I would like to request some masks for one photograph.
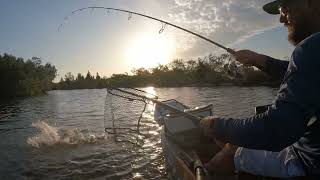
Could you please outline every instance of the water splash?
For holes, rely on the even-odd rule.
[[[77,128],[73,129],[62,129],[48,125],[47,123],[43,121],[40,121],[32,124],[33,127],[37,128],[40,132],[34,136],[27,139],[27,143],[32,146],[36,148],[39,148],[43,146],[52,146],[62,144],[68,145],[87,144],[93,144],[97,142],[98,140],[102,140],[106,138],[105,134],[98,135],[93,133],[86,133],[81,131]]]

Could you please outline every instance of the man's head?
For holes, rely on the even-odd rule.
[[[294,45],[296,45],[303,40],[314,33],[320,31],[320,0],[279,0],[266,4],[263,8],[267,13],[272,14],[280,14],[280,22],[284,24],[288,29],[288,40]]]

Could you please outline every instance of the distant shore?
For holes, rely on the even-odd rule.
[[[156,67],[148,69],[143,68],[133,69],[130,73],[114,74],[109,77],[101,77],[98,72],[93,76],[89,70],[85,76],[79,73],[76,76],[69,72],[56,83],[51,82],[57,77],[57,70],[55,66],[48,63],[43,65],[41,59],[36,57],[27,60],[6,54],[0,55],[0,83],[4,85],[0,90],[0,98],[9,98],[35,96],[44,94],[48,91],[53,90],[93,89],[100,89],[110,87],[146,87],[150,86],[157,87],[204,87],[227,86],[266,86],[275,87],[279,86],[279,82],[275,82],[266,74],[256,68],[243,66],[237,66],[232,56],[228,54],[224,54],[217,56],[211,54],[205,57],[186,61],[181,59],[177,59],[165,65],[159,65]],[[227,64],[224,62],[232,62]]]
[[[225,62],[233,61],[231,55],[225,54],[218,56],[210,55],[203,58],[202,59],[185,61],[181,59],[177,59],[166,65],[159,65],[156,67],[149,69],[141,68],[137,69],[133,69],[131,74],[126,73],[120,74],[114,74],[110,77],[101,77],[98,73],[94,77],[89,70],[85,76],[79,73],[75,76],[70,72],[66,74],[64,78],[61,78],[59,83],[55,83],[53,89],[62,89],[66,90],[71,89],[97,89],[109,87],[144,87],[148,86],[159,87],[196,87],[229,86],[269,86],[274,87],[278,86],[280,82],[277,82],[273,80],[265,73],[253,67],[237,66],[234,64],[225,64]]]
[[[240,83],[229,83],[211,84],[192,84],[186,85],[172,86],[174,85],[167,86],[163,85],[163,86],[152,85],[152,84],[144,86],[130,86],[130,88],[143,88],[147,87],[164,88],[174,88],[193,87],[226,87],[230,86],[249,87],[258,87],[263,86],[268,87],[275,88],[279,86],[279,83],[260,83],[256,84],[243,82],[238,82]],[[57,89],[53,88],[52,90],[72,90],[91,89],[105,89],[109,87],[102,87],[96,88],[98,87],[90,88],[85,88],[85,87],[83,88],[64,89]],[[122,86],[118,87],[116,88],[129,88],[129,86]]]

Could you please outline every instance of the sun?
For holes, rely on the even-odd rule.
[[[156,35],[150,36],[144,35],[136,37],[131,43],[130,42],[126,53],[126,60],[130,68],[151,68],[156,66],[159,64],[166,64],[172,60],[171,58],[172,58],[174,51],[175,50],[173,41],[170,40],[164,36]]]

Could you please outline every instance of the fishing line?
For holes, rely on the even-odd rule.
[[[128,20],[132,19],[132,13],[129,13],[128,18]]]
[[[162,26],[160,30],[159,29],[159,34],[161,34],[165,29],[167,24],[166,23],[162,23]]]
[[[101,9],[106,10],[107,14],[108,14],[112,11],[116,11],[121,12],[128,13],[128,20],[131,20],[133,15],[135,15],[147,18],[147,19],[151,19],[155,21],[162,22],[161,27],[159,31],[159,34],[163,33],[167,25],[171,26],[193,35],[210,43],[216,45],[216,46],[225,50],[229,53],[233,55],[237,54],[236,53],[234,50],[225,46],[210,39],[199,34],[187,29],[164,20],[147,15],[140,13],[132,11],[116,8],[112,8],[100,6],[93,6],[91,7],[86,7],[82,8],[72,11],[70,15],[69,15],[64,18],[64,22],[59,25],[58,30],[59,31],[60,31],[64,24],[67,23],[69,18],[74,15],[82,11],[87,10],[91,10],[91,12],[95,9]],[[228,75],[232,74],[230,70],[226,73],[230,74]],[[236,69],[238,69],[241,67],[237,65]],[[228,67],[231,67],[230,62],[229,63]],[[236,74],[238,73],[233,73]]]
[[[225,46],[199,34],[187,29],[174,24],[163,20],[158,18],[153,17],[151,16],[136,12],[122,9],[117,8],[113,8],[97,6],[92,6],[94,7],[87,7],[81,8],[71,12],[71,14],[65,17],[68,18],[74,15],[79,12],[86,10],[101,9],[106,10],[108,14],[111,11],[115,11],[124,12],[129,14],[128,19],[129,21],[132,17],[132,15],[135,15],[143,17],[157,21],[162,23],[162,27],[159,32],[160,33],[162,33],[167,25],[174,27],[183,31],[191,34],[210,43],[215,45],[225,50],[229,53],[233,55],[235,55],[235,51],[232,49],[228,48]],[[63,25],[63,23],[58,27],[58,31],[60,31]]]
[[[233,55],[237,54],[236,53],[235,51],[225,46],[206,37],[187,29],[164,20],[147,15],[140,13],[132,11],[116,8],[104,7],[99,6],[95,6],[91,7],[86,7],[82,8],[72,11],[70,15],[69,15],[64,18],[64,22],[59,25],[58,30],[59,32],[63,26],[70,18],[72,16],[80,12],[87,10],[91,10],[92,14],[93,10],[98,9],[106,10],[107,15],[108,14],[112,11],[116,11],[124,13],[128,13],[128,20],[131,20],[133,15],[141,16],[142,17],[156,21],[160,22],[161,23],[161,27],[159,31],[159,34],[163,33],[166,27],[169,26],[176,28],[193,35],[212,44],[213,44],[218,47],[225,50],[229,53]],[[192,119],[197,119],[186,113],[181,113],[188,117]],[[139,129],[140,125],[139,124],[142,117],[143,116],[139,116],[138,131],[139,133]],[[128,101],[131,98],[127,98]],[[111,116],[114,116],[113,112]],[[158,104],[162,102],[157,102]],[[145,107],[142,109],[145,110]],[[121,94],[120,96],[117,97],[121,97]],[[134,99],[135,98],[131,99],[134,100]],[[105,118],[104,121],[106,120]]]

